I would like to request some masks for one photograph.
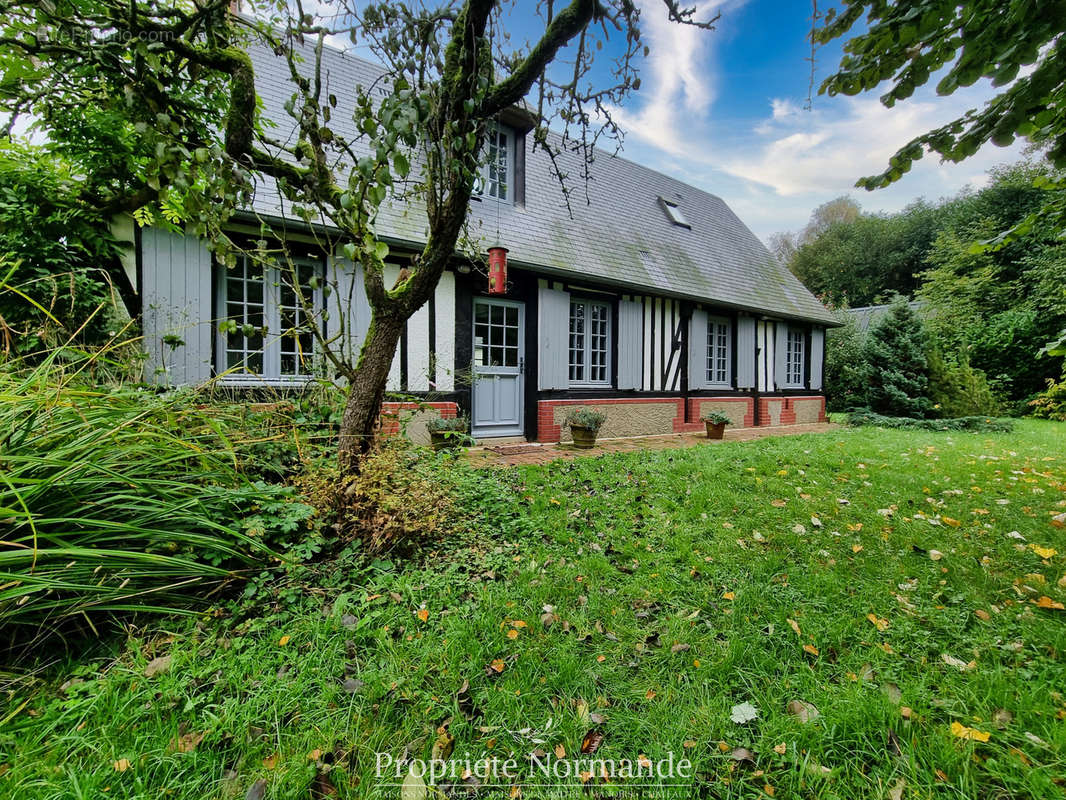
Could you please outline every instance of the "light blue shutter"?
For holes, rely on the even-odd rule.
[[[785,388],[786,382],[787,335],[788,331],[788,324],[780,321],[775,324],[776,328],[775,351],[775,366],[774,377],[777,390]]]
[[[570,296],[568,292],[553,289],[541,285],[538,294],[538,337],[539,341],[538,374],[538,388],[542,390],[563,389],[568,388]]]
[[[707,373],[708,315],[706,311],[695,309],[690,320],[689,335],[688,385],[690,390],[706,388],[708,382]]]
[[[196,385],[212,378],[212,342],[219,326],[211,319],[212,299],[215,289],[212,278],[212,257],[203,239],[149,227],[143,230],[141,239],[142,285],[138,287],[142,298],[142,329],[147,358],[145,366],[147,381],[169,385]],[[167,337],[178,337],[184,344],[173,346],[164,342]],[[224,303],[220,303],[220,313],[224,314]]]
[[[755,367],[756,349],[756,320],[751,317],[740,317],[737,322],[737,341],[736,346],[737,362],[736,366],[737,386],[740,389],[754,388],[756,381]]]
[[[823,379],[824,340],[825,332],[823,328],[813,328],[811,336],[810,390],[818,390],[822,389]]]
[[[619,301],[617,342],[618,348],[618,360],[617,389],[639,389],[641,385],[642,370],[643,311],[641,302],[624,300]]]

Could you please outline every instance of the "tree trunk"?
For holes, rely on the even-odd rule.
[[[372,448],[389,373],[400,336],[406,323],[406,317],[398,310],[374,314],[359,360],[354,380],[349,387],[346,404],[340,427],[338,455],[339,465],[342,475],[357,472],[360,458]]]

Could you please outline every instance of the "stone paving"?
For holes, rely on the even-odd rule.
[[[497,448],[475,447],[467,451],[466,458],[476,466],[489,466],[506,467],[524,464],[543,464],[562,459],[567,460],[580,457],[596,456],[611,452],[675,449],[696,446],[712,446],[720,442],[713,440],[708,440],[704,434],[685,433],[655,436],[634,437],[599,440],[595,448],[588,450],[577,449],[571,444],[508,444]],[[828,432],[840,429],[840,425],[829,423],[815,423],[773,427],[744,428],[726,431],[724,441],[743,441],[769,437]]]

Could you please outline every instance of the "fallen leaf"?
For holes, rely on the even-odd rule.
[[[591,729],[584,735],[581,746],[580,752],[587,755],[595,753],[599,748],[604,738],[604,734],[595,729]]]
[[[945,524],[952,527],[960,527],[961,523],[960,520],[945,516],[941,516],[941,521]]]
[[[124,772],[131,768],[131,763],[127,758],[122,758],[117,760],[113,762],[113,769],[118,772]]]
[[[690,649],[690,645],[686,643],[675,643],[671,648],[671,653],[675,653],[682,652],[686,651]]]
[[[266,783],[265,779],[259,779],[252,784],[247,791],[245,795],[245,800],[262,800],[265,794],[266,787]]]
[[[274,770],[276,767],[280,757],[279,753],[276,752],[262,760],[263,767],[268,770]]]
[[[743,764],[755,764],[755,758],[753,753],[749,749],[742,747],[737,747],[730,752],[730,756],[735,762]]]
[[[1013,714],[1009,710],[1002,708],[998,708],[993,712],[992,719],[993,723],[998,727],[1004,727],[1013,721]]]
[[[555,746],[554,751],[556,758],[561,759],[566,758],[566,751],[564,745],[560,743]]]
[[[903,778],[899,778],[888,791],[886,796],[887,800],[902,800],[904,790],[906,786],[906,780]]]
[[[931,560],[936,561],[940,561],[943,557],[943,553],[938,550],[932,549],[928,551],[928,556]]]
[[[652,763],[645,754],[638,754],[637,760],[640,767],[645,768],[650,768],[652,765]]]
[[[951,733],[958,738],[982,742],[987,742],[990,737],[990,733],[967,727],[956,721],[951,724]]]
[[[737,724],[745,724],[758,718],[758,709],[749,702],[745,702],[732,707],[730,719]]]
[[[769,784],[764,784],[763,790],[768,796],[773,797],[775,794],[775,788]]]
[[[986,611],[982,609],[978,609],[973,613],[980,619],[984,621],[988,621],[991,619],[991,615]]]
[[[853,544],[851,549],[853,553],[858,553],[864,549],[863,545],[857,544]]]
[[[819,656],[819,650],[814,646],[809,644],[805,644],[802,649],[809,654],[815,656]]]
[[[722,594],[723,599],[731,601],[735,599],[735,593],[731,591],[727,591]]]
[[[801,636],[801,630],[799,624],[794,620],[790,618],[787,618],[787,622],[797,636]]]
[[[905,719],[911,719],[913,711],[910,707],[906,706],[901,706],[900,709],[901,716]]]
[[[798,699],[789,702],[786,707],[786,712],[790,715],[796,717],[800,722],[805,724],[819,717],[820,713],[814,705]]]
[[[171,668],[172,660],[172,655],[167,655],[158,657],[150,661],[146,666],[144,673],[145,676],[150,678],[166,672]]]
[[[879,618],[875,613],[868,613],[866,618],[876,627],[878,631],[883,631],[887,629],[890,623],[887,619]]]
[[[770,502],[773,507],[781,508],[787,506],[787,501],[783,499],[775,499]]]
[[[508,639],[514,640],[514,639],[518,638],[519,634],[519,630],[513,629],[508,630],[506,635]]]
[[[787,744],[783,742],[774,746],[774,751],[778,754],[782,755],[786,753],[787,749]]]
[[[169,752],[189,753],[194,751],[200,743],[206,734],[206,732],[194,732],[184,734],[171,739],[167,748]]]
[[[1049,559],[1056,555],[1058,551],[1053,548],[1044,547],[1037,545],[1034,543],[1030,543],[1029,548],[1041,558],[1044,559]]]
[[[286,634],[281,637],[278,642],[278,646],[285,646],[290,640],[290,636]]]
[[[442,725],[438,730],[438,734],[431,749],[431,759],[436,760],[446,760],[451,755],[454,745],[454,738]]]
[[[422,608],[417,611],[417,616],[420,621],[427,622],[429,614],[428,609]]]
[[[498,674],[503,672],[506,666],[504,661],[501,659],[494,659],[490,664],[488,668],[492,672]]]
[[[316,761],[320,759],[322,755],[322,750],[317,748],[307,753],[307,759],[312,761]]]
[[[1062,602],[1055,601],[1051,598],[1043,594],[1038,600],[1034,601],[1037,606],[1041,608],[1063,610],[1066,608]]]
[[[970,671],[976,667],[976,662],[972,661],[968,663],[946,653],[943,653],[941,658],[944,663],[961,671]]]
[[[647,700],[651,700],[655,698],[657,693],[653,690],[649,690],[646,692],[645,697]]]

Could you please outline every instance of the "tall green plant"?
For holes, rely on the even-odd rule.
[[[859,329],[854,316],[846,312],[838,312],[838,318],[844,325],[827,330],[826,339],[824,385],[829,411],[841,411],[864,405],[866,401],[867,379],[867,368],[863,334]]]
[[[129,388],[93,388],[81,378],[85,367],[63,367],[55,353],[31,370],[0,363],[0,626],[21,640],[64,628],[74,618],[92,623],[94,617],[111,612],[187,608],[194,593],[232,578],[235,570],[273,558],[268,530],[245,531],[242,522],[260,507],[283,501],[291,490],[248,481],[222,424],[178,395],[169,397]]]

